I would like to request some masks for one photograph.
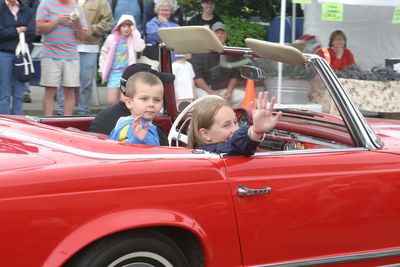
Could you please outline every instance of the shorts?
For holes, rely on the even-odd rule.
[[[107,84],[108,89],[109,88],[120,88],[120,82],[122,75],[123,71],[121,70],[111,70],[109,76]]]
[[[79,60],[58,60],[50,58],[41,58],[41,72],[40,85],[46,87],[59,87],[60,85],[66,87],[80,87],[80,64]]]

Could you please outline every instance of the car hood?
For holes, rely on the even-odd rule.
[[[382,139],[384,142],[384,146],[385,150],[387,148],[400,149],[400,120],[381,119],[373,118],[368,118],[367,120],[370,125],[374,130]]]
[[[71,131],[33,121],[15,118],[0,117],[0,159],[2,163],[0,167],[0,171],[28,168],[39,168],[37,167],[63,162],[64,165],[78,165],[91,164],[95,161],[114,160],[122,160],[155,159],[164,158],[168,155],[173,158],[202,157],[208,157],[203,155],[194,155],[189,149],[141,145],[132,145],[104,139],[104,137],[94,136],[84,132]]]
[[[25,168],[28,169],[38,168],[47,165],[53,164],[56,162],[48,158],[43,157],[38,154],[38,147],[31,145],[15,140],[3,138],[1,138],[0,149],[0,173],[13,170]]]

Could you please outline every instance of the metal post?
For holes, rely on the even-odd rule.
[[[285,40],[284,41],[285,34],[285,30],[286,10],[286,0],[281,0],[281,7],[280,26],[280,44],[284,44]],[[280,62],[278,62],[278,77],[277,92],[277,96],[276,103],[279,105],[281,102],[281,97],[282,77],[282,63]]]

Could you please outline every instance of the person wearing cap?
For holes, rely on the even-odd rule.
[[[201,0],[202,13],[196,15],[189,20],[188,25],[196,25],[203,26],[201,25],[207,26],[211,28],[213,24],[219,21],[219,22],[223,22],[223,20],[216,14],[214,14],[214,12],[216,4],[216,0]]]
[[[152,68],[150,65],[142,63],[138,63],[130,65],[126,68],[122,75],[120,83],[120,89],[123,95],[120,102],[112,106],[108,107],[97,114],[95,118],[91,123],[89,127],[89,132],[99,133],[109,135],[112,130],[115,126],[119,118],[129,116],[132,114],[125,104],[126,85],[129,78],[136,73],[143,72],[148,72],[153,74],[157,76],[161,80],[163,84],[172,83],[176,77],[172,74],[164,73]],[[168,141],[166,135],[159,126],[155,124],[157,128],[157,132],[160,140],[160,145],[168,146]]]
[[[222,67],[220,64],[220,59],[221,55],[214,53],[208,54],[193,54],[191,62],[195,73],[195,82],[197,87],[195,91],[197,99],[209,94],[219,95],[231,103],[234,108],[241,106],[245,93],[243,89],[236,88],[238,80],[240,77],[239,71],[234,68],[230,69]],[[216,22],[212,27],[213,32],[223,45],[225,45],[227,37],[226,26],[221,22]]]

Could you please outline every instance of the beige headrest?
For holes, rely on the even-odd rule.
[[[161,28],[157,31],[163,43],[165,43],[167,47],[173,50],[178,53],[207,53],[214,52],[221,53],[224,51],[224,47],[211,30],[206,26],[186,26],[182,27],[177,27]]]
[[[297,49],[293,47],[286,45],[259,40],[251,38],[245,38],[245,42],[249,48],[251,48],[254,53],[258,56],[262,58],[270,59],[271,60],[289,64],[297,64],[301,65],[307,62],[307,61],[303,54]]]

